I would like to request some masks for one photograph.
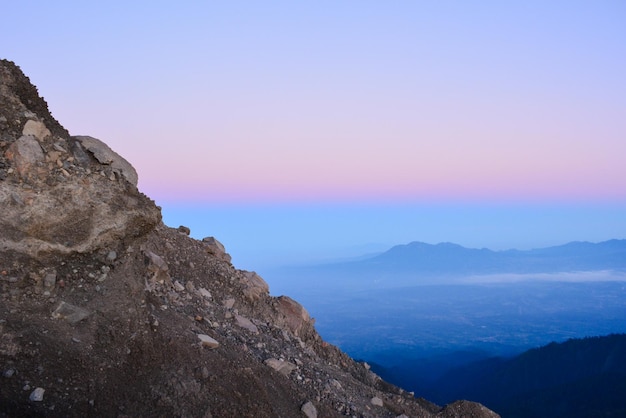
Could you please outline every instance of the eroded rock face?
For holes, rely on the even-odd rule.
[[[51,116],[43,99],[38,96],[37,90],[13,63],[0,60],[0,195],[0,205],[2,212],[0,219],[0,250],[35,258],[58,254],[84,253],[103,248],[117,248],[120,242],[144,235],[155,227],[161,220],[159,208],[149,199],[137,190],[137,173],[129,163],[99,140],[89,137],[73,137]]]

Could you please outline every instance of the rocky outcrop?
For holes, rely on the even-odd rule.
[[[213,238],[200,241],[190,238],[187,231],[162,225],[158,206],[136,189],[136,174],[132,166],[102,142],[89,137],[71,137],[49,113],[46,104],[19,69],[10,62],[0,61],[0,355],[0,417],[25,416],[59,416],[314,417],[354,416],[367,417],[426,417],[495,416],[491,411],[469,401],[442,408],[384,382],[363,363],[358,363],[319,337],[307,309],[289,297],[271,297],[267,283],[258,274],[235,269],[223,245]]]
[[[0,143],[0,205],[2,212],[0,219],[0,249],[5,252],[33,258],[39,258],[57,254],[85,253],[108,248],[119,248],[123,242],[146,234],[161,221],[160,212],[153,202],[137,190],[137,174],[130,164],[98,139],[83,136],[71,137],[49,113],[46,104],[19,69],[5,60],[0,68],[2,79],[0,117],[3,127]]]

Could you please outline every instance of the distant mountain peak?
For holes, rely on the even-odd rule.
[[[474,276],[513,274],[521,275],[545,273],[552,274],[609,271],[626,272],[626,239],[613,239],[597,243],[577,241],[557,246],[527,250],[519,250],[515,249],[496,251],[486,248],[477,249],[464,247],[456,243],[444,242],[433,244],[417,241],[395,246],[384,252],[368,258],[320,266],[326,275],[341,274],[347,284],[351,278],[357,278],[361,283],[368,278],[382,284],[383,280],[388,283],[420,284],[441,282],[440,277],[455,278]]]

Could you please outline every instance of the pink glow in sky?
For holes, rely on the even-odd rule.
[[[207,3],[168,4],[112,2],[96,5],[61,2],[32,6],[16,2],[4,8],[5,21],[0,29],[4,56],[21,66],[48,100],[54,114],[73,134],[89,134],[104,140],[133,163],[139,171],[141,189],[158,200],[185,200],[202,201],[427,199],[512,200],[626,200],[626,25],[626,4],[618,1],[586,2],[482,2],[472,5],[461,2],[359,2]]]

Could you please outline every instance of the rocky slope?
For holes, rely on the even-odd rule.
[[[28,416],[201,417],[322,417],[345,416],[370,417],[494,417],[498,415],[478,404],[461,400],[442,408],[380,380],[366,364],[358,363],[319,337],[305,308],[287,296],[272,297],[264,280],[254,273],[235,269],[222,245],[212,237],[199,241],[188,237],[189,229],[165,227],[156,204],[137,190],[137,174],[129,163],[96,138],[71,136],[51,115],[44,100],[19,68],[5,59],[0,62],[0,374],[0,417]]]

